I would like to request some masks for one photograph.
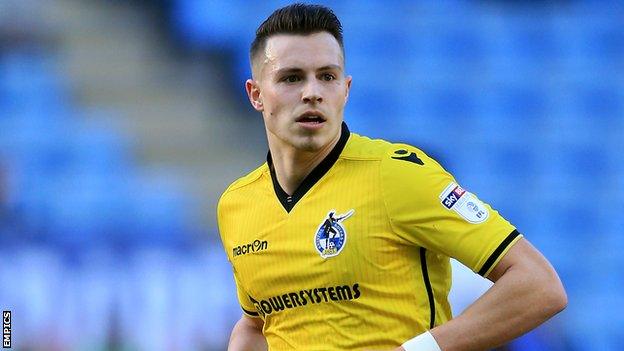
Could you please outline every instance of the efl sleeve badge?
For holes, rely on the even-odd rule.
[[[484,222],[489,216],[489,212],[486,206],[473,194],[467,191],[457,184],[452,181],[442,192],[439,197],[442,205],[448,210],[452,210],[456,212],[469,223],[478,224]]]

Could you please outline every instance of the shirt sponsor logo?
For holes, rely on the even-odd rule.
[[[314,244],[316,249],[322,258],[327,258],[336,256],[341,252],[346,243],[347,233],[341,222],[353,215],[354,211],[353,208],[344,214],[340,215],[336,215],[336,211],[334,210],[329,211],[326,217],[317,229],[314,239]]]
[[[246,254],[253,253],[265,250],[268,248],[268,243],[266,240],[262,241],[257,239],[250,243],[246,244],[237,246],[232,249],[233,253],[233,257]]]
[[[473,194],[467,191],[452,181],[442,192],[439,197],[443,206],[448,210],[452,210],[459,214],[465,220],[470,223],[476,224],[484,222],[489,216],[489,212],[486,206]]]
[[[258,312],[262,317],[285,310],[310,305],[339,301],[348,301],[358,299],[361,295],[359,282],[351,285],[343,285],[327,287],[320,287],[291,292],[261,300],[259,301],[250,296],[249,297]]]

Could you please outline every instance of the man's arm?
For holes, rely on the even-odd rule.
[[[567,304],[567,296],[560,280],[554,269],[539,251],[523,238],[514,245],[494,268],[488,276],[495,284],[460,315],[444,324],[432,329],[431,333],[443,351],[459,351],[484,350],[501,345],[535,328],[565,308]]]
[[[262,331],[264,321],[260,318],[253,318],[243,315],[235,325],[231,334],[228,347],[228,351],[268,351],[268,345]]]

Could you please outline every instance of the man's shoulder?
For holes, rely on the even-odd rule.
[[[426,156],[424,152],[419,148],[415,146],[403,143],[392,142],[382,139],[374,139],[354,133],[352,133],[349,141],[341,157],[346,159],[375,160],[379,161],[388,159],[401,160],[419,164],[423,162],[417,155]]]
[[[361,160],[376,161],[381,172],[383,182],[392,185],[403,184],[404,181],[414,182],[424,186],[429,183],[436,180],[441,176],[445,177],[449,176],[442,166],[434,159],[429,156],[420,148],[411,144],[392,142],[381,139],[372,139],[368,137],[359,135],[352,132],[349,141],[341,157],[350,160]]]
[[[394,144],[386,140],[380,139],[372,139],[372,138],[354,133],[351,133],[349,140],[341,156],[341,158],[352,160],[381,160],[393,146]]]
[[[254,185],[258,183],[264,173],[268,171],[268,165],[265,163],[260,166],[247,174],[237,179],[228,186],[221,196],[221,201],[229,194],[246,189],[251,189]]]

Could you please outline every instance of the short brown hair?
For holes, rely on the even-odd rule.
[[[295,3],[276,10],[257,28],[255,38],[251,45],[250,54],[250,58],[252,62],[257,53],[263,50],[269,37],[273,35],[282,33],[306,35],[324,31],[330,33],[338,42],[344,53],[342,29],[342,25],[332,10],[324,6],[299,3]]]

